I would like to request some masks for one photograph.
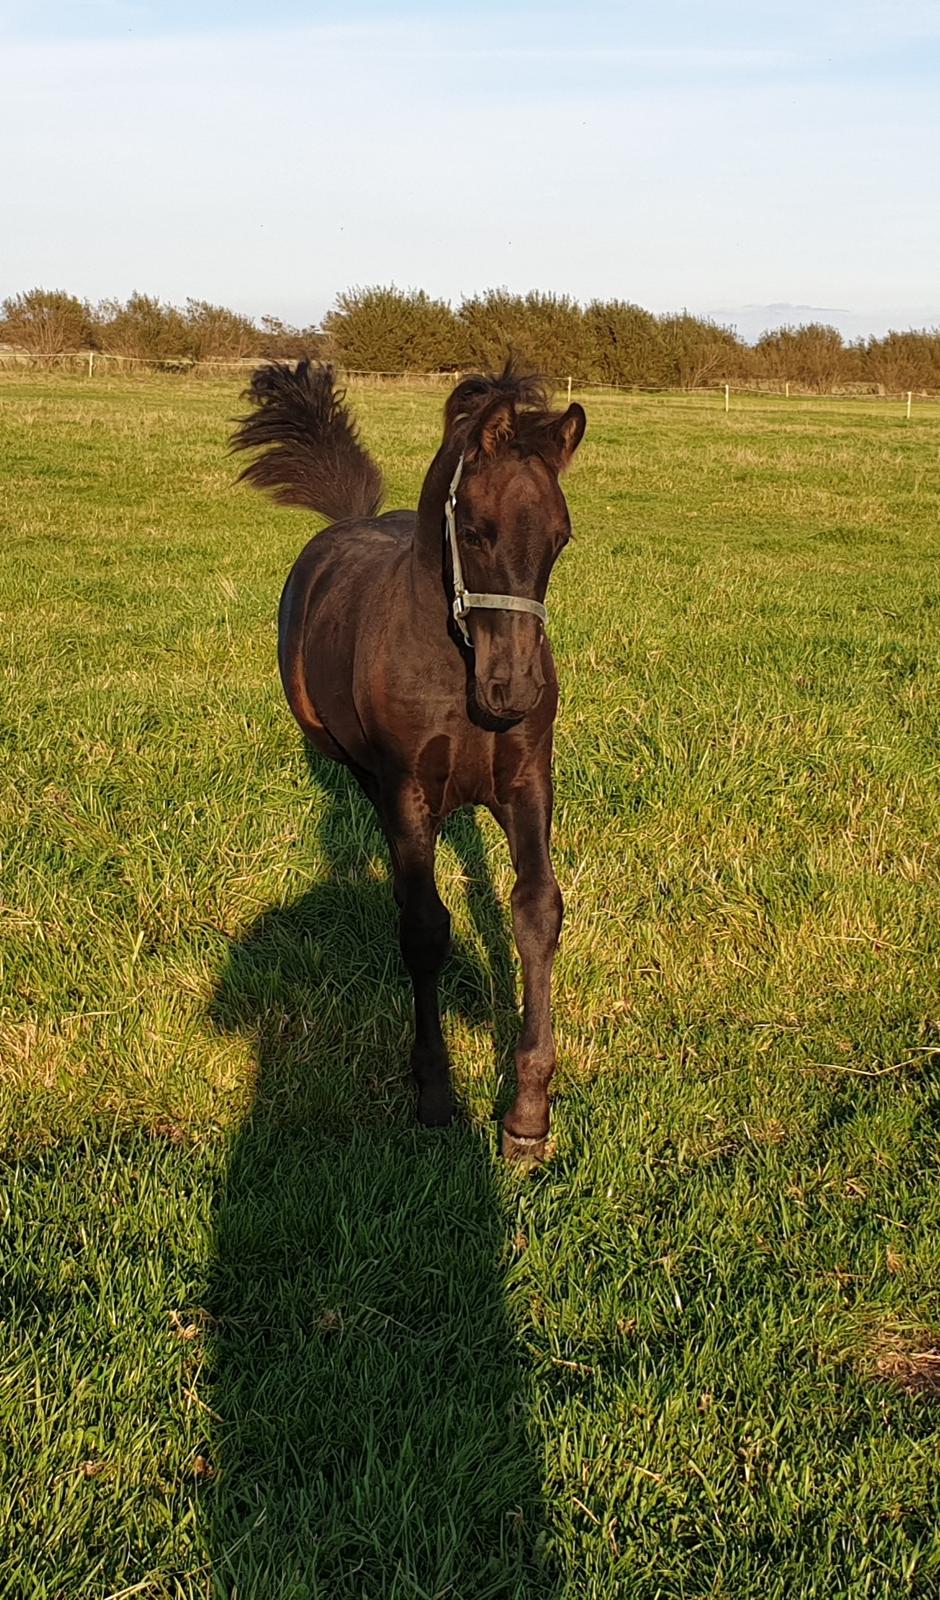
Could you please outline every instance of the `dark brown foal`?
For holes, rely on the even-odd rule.
[[[443,441],[423,481],[418,510],[379,514],[381,475],[362,446],[330,371],[304,363],[259,368],[249,390],[254,407],[234,435],[234,447],[256,453],[242,476],[281,500],[338,520],[306,545],[287,579],[279,615],[279,668],[290,707],[311,744],[351,769],[375,807],[390,848],[403,958],[414,988],[415,1040],[411,1061],[422,1124],[445,1125],[454,1116],[449,1061],[441,1026],[437,982],[450,945],[450,917],[435,888],[436,839],[447,814],[465,804],[486,804],[506,833],[516,876],[511,902],[515,938],[523,969],[524,1018],[516,1056],[517,1096],[504,1121],[503,1151],[507,1156],[532,1162],[543,1158],[549,1127],[549,1085],[556,1061],[551,1018],[551,971],[562,919],[562,900],[550,859],[552,729],[557,706],[557,680],[545,626],[545,595],[553,564],[571,534],[567,507],[558,481],[584,434],[585,415],[579,404],[554,414],[538,381],[512,373],[466,379],[447,398]]]

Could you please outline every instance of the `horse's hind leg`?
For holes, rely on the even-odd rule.
[[[417,1112],[420,1122],[427,1127],[449,1125],[453,1116],[449,1061],[442,1031],[438,995],[438,976],[450,949],[450,917],[437,892],[434,874],[436,828],[419,788],[402,789],[392,804],[379,807],[393,865],[395,898],[400,909],[400,950],[412,981],[414,996],[415,1038],[410,1064],[418,1090]]]

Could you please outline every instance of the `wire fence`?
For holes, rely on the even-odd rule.
[[[762,401],[775,404],[781,400],[804,406],[808,403],[869,403],[876,411],[901,406],[906,420],[911,420],[915,405],[940,403],[940,391],[891,390],[865,383],[845,384],[825,391],[784,379],[743,379],[730,383],[701,381],[680,389],[649,385],[619,385],[569,375],[547,378],[547,382],[570,400],[572,394],[632,398],[659,397],[673,405],[716,406],[729,413],[735,402],[747,401],[749,410]],[[37,370],[77,374],[91,378],[108,374],[164,375],[207,379],[249,372],[269,359],[294,359],[251,355],[233,359],[139,356],[95,350],[36,352],[0,346],[0,372]],[[337,369],[342,380],[357,387],[391,387],[418,390],[449,390],[463,375],[455,370],[440,371]]]
[[[39,352],[0,347],[0,370],[15,370],[19,368],[78,372],[92,376],[108,371],[117,372],[136,370],[173,374],[208,374],[220,370],[250,370],[264,358],[251,356],[235,359],[196,359],[189,356],[136,356],[122,353],[94,350]]]

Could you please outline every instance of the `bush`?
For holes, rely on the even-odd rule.
[[[341,293],[322,324],[327,354],[347,369],[395,373],[409,371],[451,370],[462,366],[459,327],[449,303],[434,299],[421,290],[400,290],[394,286],[355,287]]]
[[[667,358],[667,385],[688,390],[698,388],[709,382],[726,382],[745,374],[749,366],[746,348],[732,331],[706,319],[683,312],[658,318]]]
[[[814,323],[796,327],[787,326],[762,335],[755,347],[755,364],[762,375],[798,382],[820,393],[831,392],[840,378],[847,378],[851,365],[841,334],[832,326]]]
[[[940,332],[890,332],[880,339],[872,338],[856,347],[865,376],[885,391],[894,392],[940,387]]]
[[[524,296],[498,289],[464,300],[456,315],[463,331],[466,363],[476,367],[497,371],[510,357],[557,380],[569,375],[583,377],[589,376],[590,346],[584,312],[578,303],[567,296],[531,291]]]
[[[162,303],[159,299],[134,291],[123,305],[118,301],[102,302],[97,311],[100,345],[105,351],[138,359],[158,361],[184,358],[188,353],[187,331],[183,316],[176,308]]]
[[[585,313],[585,327],[588,352],[588,377],[605,384],[625,386],[665,386],[670,378],[670,358],[661,327],[653,314],[631,303],[618,300],[603,302],[595,300],[589,304]]]
[[[223,307],[199,300],[187,299],[184,319],[188,354],[196,361],[236,361],[260,353],[260,333],[249,318]]]
[[[2,334],[6,341],[35,353],[51,355],[96,346],[96,331],[94,319],[89,305],[64,291],[35,288],[5,299],[2,304]]]
[[[325,350],[325,342],[322,334],[314,325],[301,330],[285,323],[279,318],[265,314],[260,320],[258,354],[269,360],[295,360],[306,358],[318,359]]]

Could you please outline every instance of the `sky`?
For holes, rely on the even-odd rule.
[[[857,332],[940,322],[940,0],[627,0],[415,1],[408,5],[310,0],[0,0],[0,148],[4,172],[0,230],[0,296],[35,285],[66,288],[92,301],[141,289],[178,303],[192,296],[305,325],[318,320],[344,286],[392,282],[453,300],[490,286],[564,291],[581,300],[619,296],[659,311],[684,308],[717,314],[753,338],[763,324],[806,319],[819,307]]]

